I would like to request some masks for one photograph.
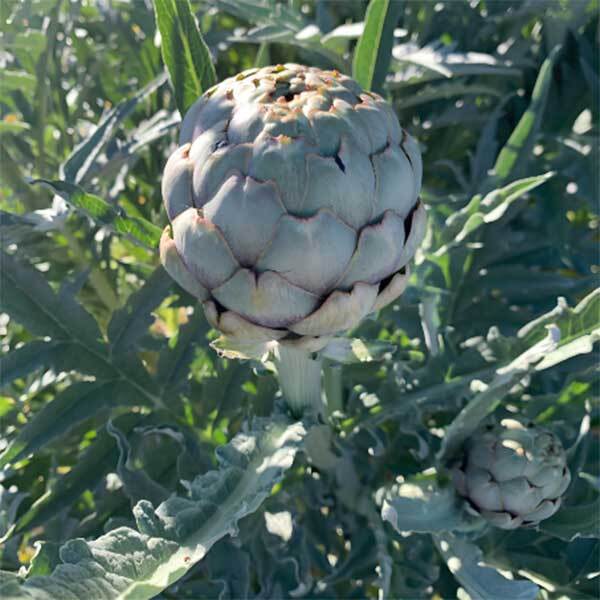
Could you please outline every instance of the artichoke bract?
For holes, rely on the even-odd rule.
[[[467,500],[470,507],[492,524],[502,529],[511,529],[522,526],[533,526],[554,514],[560,507],[562,497],[569,485],[571,479],[564,449],[559,439],[551,432],[531,424],[526,425],[513,419],[504,419],[500,424],[487,426],[476,433],[466,442],[462,464],[455,466],[453,477],[458,492]]]
[[[334,71],[287,64],[248,70],[211,88],[191,107],[182,122],[179,147],[168,160],[164,173],[161,192],[171,225],[165,229],[160,243],[163,266],[182,287],[200,299],[211,324],[231,337],[261,341],[313,339],[330,335],[354,327],[369,313],[396,299],[405,289],[409,263],[425,232],[425,211],[419,199],[423,166],[417,144],[400,126],[391,106],[378,95],[364,90],[352,79]]]

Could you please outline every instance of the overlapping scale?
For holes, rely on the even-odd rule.
[[[184,118],[181,126],[180,135],[180,145],[193,141],[199,134],[210,129],[220,122],[229,119],[234,105],[232,98],[225,89],[219,88],[214,94],[207,98],[203,96],[193,104]]]
[[[256,342],[264,342],[283,338],[288,332],[284,329],[276,329],[260,326],[242,317],[236,313],[231,311],[220,312],[213,301],[209,300],[203,303],[204,311],[208,321],[213,327],[234,338],[250,339]]]
[[[173,231],[160,246],[164,265],[184,288],[200,297],[214,325],[233,336],[281,338],[286,332],[314,339],[355,326],[369,311],[377,310],[398,297],[406,286],[409,262],[425,232],[425,211],[418,201],[422,168],[418,146],[400,127],[391,107],[378,95],[363,91],[354,80],[337,72],[288,64],[244,71],[209,90],[188,110],[181,127],[181,146],[167,163],[163,180],[163,196]]]
[[[389,137],[389,133],[386,125],[386,121],[371,98],[366,94],[361,95],[362,102],[354,106],[357,115],[362,123],[363,129],[366,133],[370,141],[370,153],[380,152],[387,145]]]
[[[398,145],[390,145],[382,152],[372,155],[371,160],[375,176],[375,199],[372,218],[377,219],[387,210],[393,210],[399,213],[402,217],[406,217],[414,205],[416,196],[415,192],[414,175],[413,169],[405,154]]]
[[[513,529],[520,526],[534,524],[553,515],[560,505],[562,497],[570,483],[570,474],[567,465],[567,458],[561,443],[551,432],[537,428],[531,423],[526,425],[514,419],[504,419],[499,424],[483,427],[467,440],[461,464],[454,467],[453,475],[457,491],[468,500],[473,509],[495,526],[506,529]]]
[[[404,246],[404,220],[396,213],[392,211],[387,211],[381,222],[364,228],[360,234],[357,246],[347,270],[342,279],[338,282],[337,286],[345,289],[353,285],[357,282],[375,283],[383,280],[395,271]]]
[[[179,255],[185,258],[185,263],[187,267],[206,288],[211,289],[218,286],[231,277],[239,266],[221,233],[214,224],[203,218],[197,209],[189,208],[172,221],[173,237]]]
[[[247,173],[252,156],[253,148],[251,144],[241,144],[233,146],[226,145],[213,151],[204,163],[196,163],[193,175],[193,192],[195,205],[199,207],[211,200],[220,188],[223,182],[234,172]]]
[[[328,292],[343,273],[353,253],[356,242],[356,233],[327,210],[320,210],[313,218],[300,218],[285,214],[280,220],[274,238],[255,266],[258,271],[274,271],[280,273],[290,282],[316,295],[322,295]]]
[[[209,292],[186,266],[178,252],[175,243],[171,237],[171,227],[167,226],[162,234],[159,247],[161,262],[165,269],[174,280],[185,290],[196,297],[201,300],[208,298]]]
[[[342,138],[339,150],[335,157],[325,157],[315,154],[309,154],[306,159],[307,169],[306,193],[299,214],[310,215],[322,208],[328,208],[356,231],[368,223],[372,213],[372,203],[375,181],[369,158],[358,150],[347,140]]]
[[[188,143],[182,146],[175,151],[168,160],[164,171],[162,183],[162,194],[165,207],[168,216],[171,221],[182,212],[193,205],[192,190],[192,179],[194,163],[189,156],[191,144]]]
[[[259,325],[274,328],[286,327],[304,318],[316,308],[319,302],[319,297],[292,284],[279,274],[269,271],[259,275],[248,269],[239,269],[234,276],[220,286],[212,290],[213,297],[222,305]]]
[[[363,318],[371,311],[377,294],[377,286],[358,283],[349,293],[337,290],[331,293],[320,307],[307,317],[299,322],[289,326],[290,330],[300,335],[313,336],[332,335],[340,331],[352,328],[358,325]]]
[[[402,143],[402,147],[410,160],[414,174],[414,182],[416,193],[418,194],[422,184],[422,159],[418,144],[413,137],[405,133]]]
[[[203,206],[204,217],[217,226],[240,265],[251,267],[257,262],[261,254],[276,234],[278,221],[285,212],[273,182],[260,183],[250,177],[245,177],[240,173],[234,173],[225,182],[213,198]]]
[[[425,236],[426,226],[426,212],[422,203],[420,201],[409,216],[410,222],[409,234],[398,260],[396,268],[398,270],[406,266],[414,256],[419,245]]]
[[[253,144],[251,162],[246,173],[255,179],[261,181],[274,181],[280,193],[281,200],[288,211],[293,214],[298,214],[304,202],[306,194],[307,175],[306,154],[315,149],[307,145],[304,140],[292,140],[292,138],[284,137],[275,138],[262,133]]]
[[[227,131],[227,135],[228,139],[231,144],[237,144],[249,142],[253,142],[262,131],[264,127],[264,120],[266,109],[262,104],[252,104],[248,103],[239,105],[234,108],[231,119],[228,124]]]
[[[387,282],[379,292],[372,310],[377,311],[383,308],[398,298],[405,291],[408,281],[409,273],[409,269],[406,268],[394,274],[392,278]]]

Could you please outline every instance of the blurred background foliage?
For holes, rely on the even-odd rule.
[[[457,584],[428,535],[396,536],[375,518],[362,499],[395,479],[422,473],[434,464],[442,430],[477,391],[474,381],[485,380],[525,349],[518,333],[527,323],[559,306],[575,306],[598,285],[598,126],[600,89],[598,4],[597,0],[406,1],[402,3],[382,92],[393,104],[401,123],[421,144],[425,166],[422,198],[429,208],[430,231],[405,296],[354,334],[397,344],[398,351],[380,362],[329,368],[326,383],[340,401],[334,421],[338,436],[319,438],[257,513],[241,521],[239,539],[224,539],[183,580],[163,592],[163,597],[375,597],[383,588],[391,598],[457,597]],[[252,363],[222,360],[207,345],[215,337],[191,297],[173,284],[158,265],[158,253],[99,220],[69,207],[63,198],[29,179],[63,180],[105,200],[111,208],[162,227],[168,222],[161,208],[160,179],[166,158],[175,146],[179,117],[164,69],[151,1],[3,0],[0,89],[0,193],[3,283],[1,433],[2,492],[0,498],[1,569],[15,571],[24,566],[43,576],[57,563],[57,545],[73,537],[95,537],[119,525],[132,523],[131,506],[142,497],[158,503],[214,465],[213,448],[228,441],[249,415],[270,415],[278,385]],[[581,535],[598,505],[598,354],[589,351],[529,376],[501,398],[500,414],[519,412],[556,430],[568,447],[577,437],[583,417],[590,417],[591,433],[575,459],[578,476],[567,500],[570,519],[548,531],[488,532],[479,540],[488,564],[526,575],[541,585],[543,597],[597,598],[597,535]],[[368,2],[356,0],[208,0],[191,4],[221,80],[249,67],[295,61],[351,73],[353,56]],[[546,175],[515,199],[507,193],[488,196],[488,209],[471,201],[520,178]],[[598,329],[597,303],[567,325],[577,331]],[[288,511],[293,517],[292,533],[265,527],[270,515]],[[457,238],[469,217],[498,212]],[[576,519],[577,506],[593,506]]]

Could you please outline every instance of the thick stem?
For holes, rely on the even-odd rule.
[[[321,387],[321,381],[322,359],[312,359],[306,351],[292,348],[279,344],[276,354],[276,366],[279,381],[284,398],[292,413],[297,417],[301,416],[307,409],[315,409],[319,412],[322,408]]]

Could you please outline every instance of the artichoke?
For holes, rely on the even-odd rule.
[[[537,427],[531,423],[527,425],[513,419],[503,419],[500,424],[487,426],[467,440],[462,464],[456,466],[453,472],[454,481],[458,491],[468,502],[470,507],[488,521],[499,528],[510,529],[522,526],[532,526],[551,516],[559,509],[562,497],[570,483],[570,474],[567,464],[565,452],[559,439],[550,431]]]
[[[408,264],[425,232],[425,211],[419,199],[423,167],[417,143],[401,128],[391,106],[377,94],[364,91],[354,80],[339,73],[292,64],[246,70],[206,91],[188,111],[181,125],[180,146],[167,161],[161,189],[170,224],[161,238],[161,257],[164,267],[182,287],[200,299],[211,324],[229,336],[245,340],[288,340],[290,344],[330,336],[357,325],[367,314],[398,298],[407,284]]]

